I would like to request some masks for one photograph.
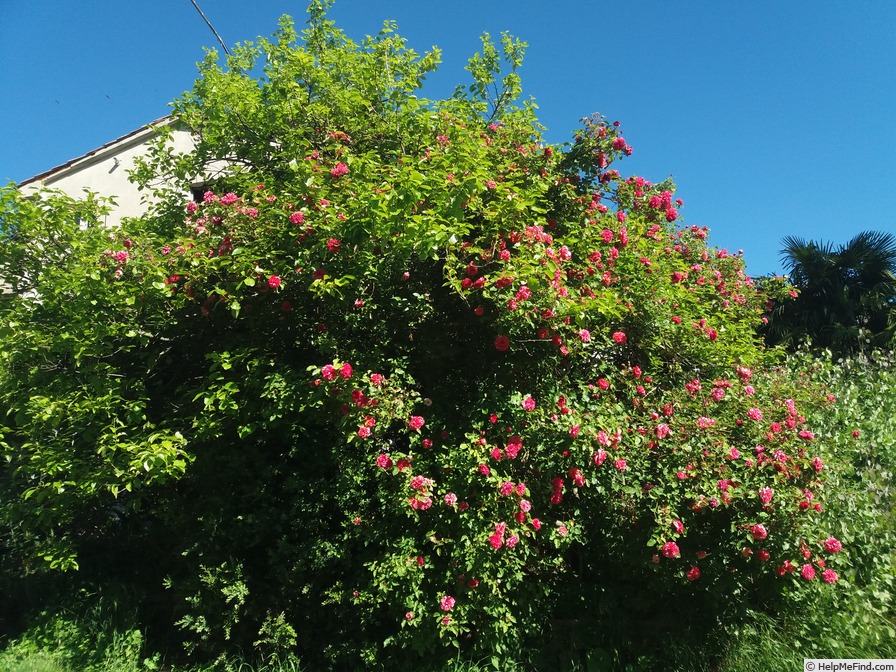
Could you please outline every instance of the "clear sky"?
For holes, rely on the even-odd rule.
[[[646,0],[609,3],[586,0],[456,0],[436,3],[423,0],[338,0],[329,16],[354,39],[378,32],[384,19],[398,20],[400,34],[420,53],[435,44],[443,50],[443,64],[423,92],[431,97],[449,95],[456,84],[469,82],[462,66],[479,47],[479,34],[509,31],[529,44],[522,75],[525,94],[534,98],[549,141],[565,142],[582,118],[596,112],[618,121],[635,154],[617,166],[625,174],[639,174],[656,182],[672,174],[677,181],[686,223],[710,226],[712,244],[744,252],[751,275],[781,272],[778,255],[783,235],[843,242],[865,229],[896,232],[896,0]],[[204,46],[218,45],[189,0],[41,0],[0,0],[0,182],[23,180],[91,150],[168,113],[168,102],[191,87]],[[274,33],[279,15],[289,14],[304,23],[306,3],[301,0],[197,0],[227,45]]]

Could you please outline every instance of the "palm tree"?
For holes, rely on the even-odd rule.
[[[847,243],[837,248],[831,243],[821,243],[790,236],[784,238],[781,259],[799,296],[792,301],[780,302],[773,309],[765,336],[769,344],[784,343],[793,346],[809,341],[813,347],[828,348],[838,355],[891,345],[896,334],[896,237],[889,233],[866,231],[858,234]]]

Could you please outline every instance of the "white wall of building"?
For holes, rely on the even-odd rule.
[[[141,215],[145,208],[144,201],[148,196],[147,192],[138,190],[137,186],[129,181],[128,172],[135,167],[135,158],[146,153],[149,141],[155,136],[155,128],[160,124],[170,123],[170,119],[166,118],[110,143],[85,155],[20,184],[22,191],[43,187],[59,189],[75,198],[82,197],[85,189],[106,197],[114,197],[116,204],[104,222],[108,226],[118,226],[123,217],[133,217]],[[170,143],[172,150],[177,153],[192,151],[195,144],[189,132],[174,127]]]

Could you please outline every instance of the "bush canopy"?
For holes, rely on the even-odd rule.
[[[505,34],[497,45],[487,35],[468,67],[473,82],[443,101],[417,97],[424,79],[439,64],[438,52],[416,55],[387,22],[380,33],[356,45],[326,18],[327,3],[313,2],[302,38],[285,17],[274,38],[238,46],[223,66],[210,51],[193,89],[174,102],[174,119],[193,133],[197,147],[187,155],[171,152],[165,127],[133,178],[155,196],[144,215],[111,230],[93,224],[105,204],[49,192],[27,198],[12,187],[3,190],[1,269],[19,294],[0,304],[0,438],[3,454],[0,520],[5,582],[55,569],[141,587],[150,623],[179,627],[188,650],[205,657],[239,649],[299,652],[303,659],[333,665],[386,663],[410,655],[533,660],[638,631],[648,643],[660,634],[711,627],[749,608],[768,608],[786,590],[814,590],[836,581],[849,554],[821,523],[826,457],[803,415],[829,401],[779,371],[777,358],[755,335],[766,300],[745,274],[742,257],[708,246],[706,228],[682,225],[673,183],[622,176],[613,165],[632,150],[617,124],[593,115],[562,146],[545,142],[532,104],[521,100],[520,68],[525,44]],[[206,183],[201,201],[186,196],[199,180]]]

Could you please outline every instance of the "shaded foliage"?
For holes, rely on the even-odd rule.
[[[889,233],[865,231],[838,247],[831,243],[808,241],[794,237],[786,237],[781,255],[791,283],[798,293],[794,299],[779,301],[771,312],[769,324],[763,333],[771,344],[783,343],[795,347],[807,342],[817,349],[829,349],[843,355],[888,346],[896,333],[896,237]]]

